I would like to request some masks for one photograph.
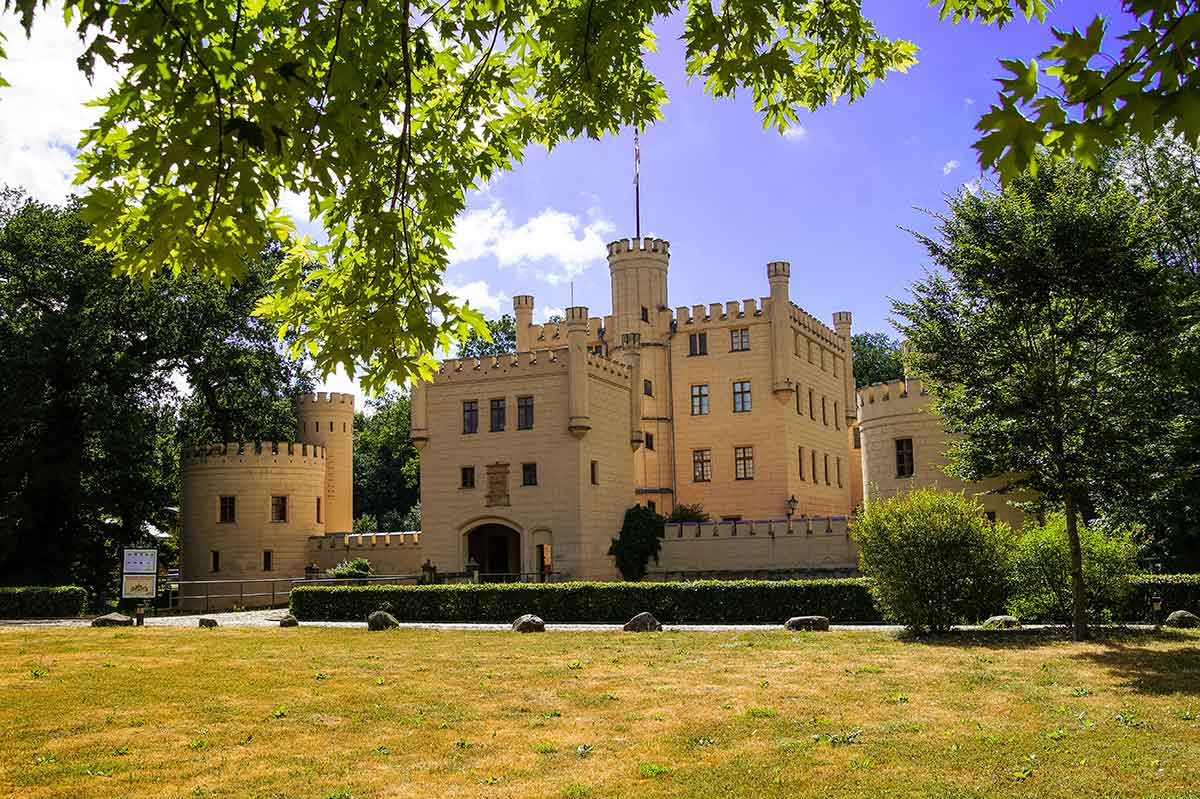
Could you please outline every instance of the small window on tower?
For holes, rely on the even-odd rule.
[[[654,442],[654,437],[652,433],[645,433],[645,448],[650,451],[652,451],[655,449]]]
[[[264,550],[262,554],[263,558],[262,560],[263,564],[263,571],[273,571],[273,552],[270,550]]]
[[[219,523],[234,523],[236,520],[236,498],[233,496],[220,496],[219,519]]]
[[[316,521],[318,524],[322,523],[322,497],[316,497]]]
[[[911,438],[895,439],[897,474],[897,478],[910,477],[914,475],[915,471],[913,441]]]
[[[271,521],[278,523],[287,522],[287,496],[271,496]]]
[[[646,396],[653,396],[653,388],[652,381],[646,378],[643,382],[643,391]]]
[[[649,322],[649,317],[648,308],[642,305],[641,310],[641,318],[643,322]]]
[[[598,461],[593,460],[590,464],[590,474],[591,482],[594,486],[599,484],[599,478]]]
[[[220,552],[214,550],[210,552],[210,572],[216,573],[220,571]]]

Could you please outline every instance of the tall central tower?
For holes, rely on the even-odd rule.
[[[612,283],[613,330],[606,331],[605,337],[610,349],[610,356],[616,360],[625,360],[623,341],[640,341],[640,381],[630,389],[641,398],[641,431],[645,434],[644,445],[634,452],[634,482],[639,501],[646,505],[651,501],[659,512],[668,513],[674,505],[673,430],[669,359],[670,313],[668,302],[667,282],[669,263],[669,242],[654,238],[616,240],[608,245],[608,259]],[[630,334],[637,334],[637,338],[624,338]]]

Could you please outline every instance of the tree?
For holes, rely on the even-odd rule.
[[[851,339],[856,387],[860,388],[871,384],[901,379],[905,376],[901,359],[901,343],[884,332],[854,334]]]
[[[459,347],[459,358],[479,358],[516,352],[516,324],[514,319],[510,314],[505,314],[498,319],[486,321],[487,337],[473,330]]]
[[[411,529],[398,526],[405,515],[419,500],[419,456],[410,440],[411,412],[409,395],[393,390],[381,397],[368,400],[367,408],[355,414],[354,445],[354,507],[357,513],[370,516],[373,524],[378,519],[388,532]]]
[[[648,562],[652,556],[657,563],[663,534],[664,518],[655,511],[643,505],[634,505],[627,509],[619,535],[612,540],[608,554],[614,557],[615,562],[624,579],[631,581],[639,581],[646,575]]]
[[[1154,257],[1158,228],[1152,216],[1123,185],[1078,165],[1041,158],[1036,169],[1014,180],[997,193],[963,194],[950,201],[949,214],[939,218],[938,239],[917,235],[942,273],[934,272],[914,285],[912,300],[892,304],[911,347],[906,363],[923,379],[948,432],[962,436],[950,445],[950,473],[969,481],[1006,475],[1009,487],[1027,487],[1063,509],[1071,552],[1074,633],[1077,639],[1087,637],[1086,600],[1078,527],[1081,505],[1091,492],[1137,485],[1148,465],[1153,463],[1174,411],[1162,375],[1170,373],[1174,328],[1169,277]]]
[[[646,66],[655,21],[685,13],[686,72],[719,99],[747,93],[766,127],[784,132],[802,110],[862,97],[873,82],[916,64],[916,44],[881,35],[856,0],[813,3],[749,0],[681,4],[680,0],[508,2],[485,0],[412,0],[373,4],[167,0],[99,5],[67,0],[64,9],[88,47],[77,63],[89,77],[98,61],[113,66],[122,80],[98,102],[103,114],[81,143],[80,162],[92,243],[111,254],[118,272],[137,278],[195,270],[224,282],[244,276],[246,260],[293,229],[280,200],[295,193],[325,228],[327,244],[301,239],[291,245],[258,312],[296,334],[295,353],[308,352],[325,374],[341,364],[370,391],[432,373],[434,350],[483,330],[482,317],[442,287],[452,226],[469,192],[522,159],[528,148],[644,127],[660,118],[667,99],[663,84]],[[1190,7],[1173,0],[1129,0],[1125,5],[1136,27],[1121,58],[1099,71],[1088,67],[1105,43],[1101,17],[1083,33],[1060,33],[1061,44],[1044,55],[1066,93],[1041,92],[1037,63],[1003,62],[1015,77],[1005,81],[998,103],[981,119],[980,162],[1011,177],[1030,161],[1038,142],[1086,159],[1096,144],[1128,131],[1148,132],[1172,120],[1193,140],[1200,131],[1188,69],[1197,59]],[[942,19],[1003,25],[1019,13],[1042,21],[1054,0],[932,0]],[[3,9],[19,14],[27,32],[44,10],[37,0],[4,0]]]
[[[701,503],[691,504],[677,504],[666,519],[667,522],[681,522],[685,523],[698,522],[711,522],[711,516],[703,507]]]

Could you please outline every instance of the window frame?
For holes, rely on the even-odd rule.
[[[705,356],[708,354],[707,347],[707,332],[694,332],[689,334],[689,357],[700,356]]]
[[[747,413],[752,412],[752,382],[750,379],[733,381],[733,413]]]
[[[710,411],[710,393],[709,384],[692,384],[690,387],[690,408],[692,416],[702,416],[709,415]],[[697,411],[698,406],[701,409]]]
[[[471,490],[475,489],[477,485],[474,465],[460,466],[460,490]]]
[[[236,501],[236,495],[220,495],[218,505],[218,524],[237,524]],[[227,499],[229,502],[230,513],[227,519],[225,512]]]
[[[267,572],[274,571],[273,550],[269,549],[264,549],[262,552],[262,571]]]
[[[644,445],[647,451],[655,451],[654,434],[649,432],[644,432]]]
[[[752,445],[747,446],[734,446],[735,480],[742,481],[754,480],[754,449]]]
[[[479,403],[477,399],[475,400],[462,400],[463,425],[462,434],[466,435],[473,434],[477,434],[479,430]]]
[[[643,393],[645,396],[654,397],[653,388],[653,381],[647,378],[643,378]]]
[[[523,395],[517,397],[517,430],[529,430],[533,429],[535,416],[534,405],[534,399],[532,395]]]
[[[212,574],[220,573],[221,569],[221,555],[220,550],[210,550],[210,566],[209,573],[214,573]]]
[[[524,462],[522,465],[522,478],[521,487],[534,487],[538,485],[537,462]]]
[[[506,429],[507,416],[506,411],[506,398],[489,398],[489,432],[504,432]]]
[[[286,524],[288,521],[288,495],[271,495],[270,500],[270,521],[274,524]],[[277,518],[277,507],[282,508],[282,518]]]
[[[693,476],[693,482],[702,483],[710,483],[712,480],[712,467],[711,448],[692,449]]]
[[[750,350],[750,331],[749,327],[730,328],[730,352],[744,352]]]
[[[591,485],[599,485],[599,462],[593,459],[590,463],[590,477]]]
[[[915,477],[915,445],[912,437],[903,437],[894,439],[896,474],[896,479],[903,479]],[[907,465],[907,471],[904,470]]]

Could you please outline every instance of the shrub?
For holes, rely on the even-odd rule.
[[[667,522],[678,523],[688,523],[711,522],[711,515],[705,511],[702,504],[697,503],[692,505],[684,504],[676,505],[672,512],[667,518]]]
[[[870,502],[852,526],[852,535],[858,546],[861,572],[873,581],[871,591],[884,616],[916,630],[946,631],[954,624],[977,621],[1004,608],[1010,581],[1009,554],[1014,536],[1007,525],[988,522],[981,506],[960,494],[921,489],[882,500]]]
[[[87,594],[83,588],[76,586],[32,587],[0,587],[0,619],[22,618],[76,617],[82,614],[87,602]]]
[[[379,525],[375,516],[371,514],[365,513],[354,519],[352,526],[352,532],[355,534],[371,534],[379,532]]]
[[[1014,591],[1008,607],[1010,613],[1026,621],[1069,622],[1072,617],[1071,561],[1065,518],[1062,514],[1048,516],[1043,525],[1026,523],[1016,546],[1014,561]],[[1136,548],[1127,535],[1110,537],[1081,525],[1079,531],[1083,560],[1084,582],[1087,593],[1087,613],[1090,621],[1109,623],[1123,617],[1132,587],[1130,580],[1136,573]]]
[[[359,557],[351,560],[345,560],[326,571],[327,576],[338,578],[362,578],[369,577],[373,574],[373,570],[368,559]]]
[[[845,578],[784,581],[699,581],[683,583],[645,583],[465,584],[425,586],[372,585],[368,586],[298,586],[291,591],[291,612],[301,620],[361,620],[386,601],[392,605],[391,613],[401,621],[474,622],[509,622],[527,612],[551,621],[622,623],[644,610],[666,623],[781,623],[794,614],[822,614],[836,621],[875,622],[881,620],[864,578]]]
[[[652,556],[657,564],[663,532],[664,518],[646,506],[634,505],[626,511],[619,536],[613,539],[608,554],[614,557],[618,569],[626,580],[637,581],[644,577],[649,560]]]

